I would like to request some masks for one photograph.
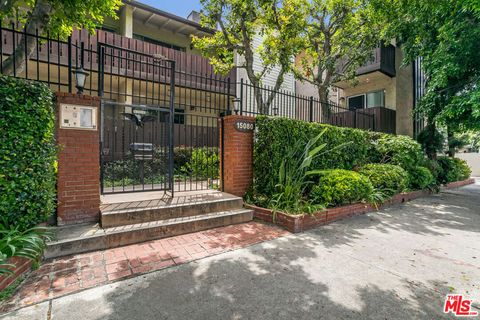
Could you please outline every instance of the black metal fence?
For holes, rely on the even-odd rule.
[[[273,87],[265,86],[255,86],[241,79],[237,86],[237,91],[239,100],[237,105],[235,106],[234,111],[242,115],[248,115],[255,116],[261,114],[267,114],[273,116],[285,117],[310,122],[329,124],[342,127],[349,127],[375,131],[376,127],[375,115],[365,109],[357,109],[351,110],[332,103],[320,101],[319,99],[312,96],[304,96],[284,90],[280,90],[274,91]],[[263,105],[263,110],[258,106]],[[273,98],[269,100],[272,95],[274,93]]]
[[[205,61],[189,56],[168,52],[157,46],[143,45],[139,40],[129,39],[98,30],[96,35],[90,35],[83,30],[76,31],[65,41],[48,35],[28,34],[16,23],[6,25],[0,24],[0,72],[4,73],[7,61],[22,41],[28,42],[33,39],[34,47],[22,70],[13,69],[13,76],[47,83],[53,91],[75,92],[74,70],[81,66],[89,73],[83,92],[93,96],[101,96],[104,102],[123,107],[116,107],[117,111],[123,108],[123,113],[129,113],[135,105],[137,110],[151,108],[166,109],[173,100],[173,114],[159,112],[155,117],[156,131],[162,137],[156,137],[154,145],[165,146],[159,139],[165,139],[169,134],[162,134],[167,118],[171,117],[173,122],[172,145],[175,166],[173,170],[173,190],[196,190],[216,187],[218,183],[218,117],[234,112],[254,116],[261,113],[312,122],[324,123],[337,126],[394,132],[395,115],[393,110],[371,109],[350,110],[334,104],[323,102],[316,98],[301,95],[284,90],[273,91],[272,87],[264,86],[257,88],[243,80],[237,83],[235,79],[214,74],[211,69],[205,67]],[[103,151],[110,153],[104,157],[105,171],[116,172],[109,169],[120,156],[131,157],[130,143],[143,143],[133,135],[127,135],[132,125],[126,116],[112,115],[111,121],[105,121],[103,127],[109,146],[103,145]],[[122,191],[138,189],[138,184],[147,185],[154,179],[152,188],[159,187],[160,179],[142,176],[135,176],[120,182],[113,176],[104,177],[104,187]],[[161,66],[165,56],[176,63],[175,72]],[[265,102],[273,92],[273,96],[265,111],[258,108],[259,103]],[[148,130],[151,123],[135,131],[142,130],[148,135],[154,134]],[[234,98],[238,98],[239,104],[234,106]],[[130,181],[135,184],[125,185],[125,181]],[[389,123],[383,123],[386,118]]]

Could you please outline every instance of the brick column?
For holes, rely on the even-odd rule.
[[[57,223],[60,225],[99,221],[100,193],[100,170],[99,137],[100,115],[100,101],[98,97],[64,93],[58,92],[57,97],[57,142],[59,146],[58,163],[58,171],[57,194],[58,199],[57,214]],[[97,125],[95,129],[66,128],[62,128],[60,122],[60,108],[61,104],[66,104],[96,107],[97,113]]]
[[[221,158],[220,170],[221,178],[223,178],[221,189],[223,191],[238,196],[244,196],[248,189],[251,185],[253,180],[253,130],[241,128],[237,128],[237,121],[252,124],[255,122],[255,118],[251,117],[235,115],[231,115],[218,120],[224,124],[220,126],[220,156],[223,152],[223,162]]]

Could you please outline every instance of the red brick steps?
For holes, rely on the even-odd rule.
[[[60,227],[56,229],[57,240],[47,244],[45,258],[51,258],[97,250],[101,250],[158,239],[190,233],[239,223],[247,222],[253,220],[253,210],[243,208],[243,200],[238,197],[219,192],[182,196],[171,199],[152,199],[141,201],[109,203],[102,206],[101,226],[97,224],[89,224]]]

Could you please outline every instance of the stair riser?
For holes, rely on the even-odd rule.
[[[219,227],[251,221],[253,218],[253,212],[245,212],[245,213],[229,216],[209,219],[192,222],[175,224],[175,225],[157,227],[144,230],[136,230],[132,232],[125,232],[107,235],[107,245],[110,247],[114,247],[132,244],[140,242],[185,234]]]
[[[63,243],[48,245],[45,254],[46,259],[98,250],[103,250],[120,246],[144,242],[146,241],[164,238],[210,229],[219,227],[251,221],[253,218],[253,211],[246,211],[238,214],[213,218],[204,220],[193,221],[164,226],[141,229],[129,230],[116,233],[112,233],[100,236],[94,238],[84,239],[67,243]]]
[[[101,224],[103,228],[107,228],[142,223],[162,220],[182,217],[186,217],[203,214],[238,209],[242,208],[243,204],[242,199],[232,199],[223,201],[194,204],[184,206],[170,207],[164,207],[156,209],[148,209],[131,212],[121,212],[101,215]]]
[[[62,243],[48,244],[46,249],[44,253],[44,258],[47,259],[70,255],[80,253],[107,249],[107,244],[106,237],[104,235],[96,237],[81,239],[82,240],[71,241],[66,243]]]

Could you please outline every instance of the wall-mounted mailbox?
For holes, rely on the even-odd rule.
[[[97,108],[95,107],[78,105],[66,104],[60,104],[60,114],[61,128],[94,130],[97,130]]]
[[[151,143],[134,143],[130,144],[130,150],[136,160],[152,160],[153,156],[153,144]]]

